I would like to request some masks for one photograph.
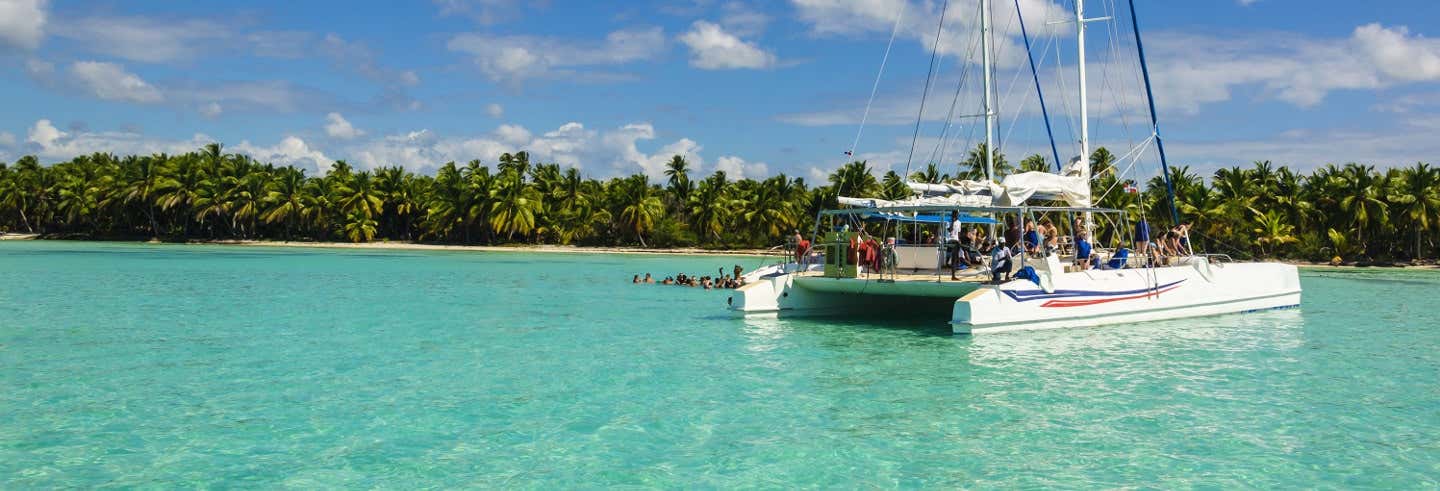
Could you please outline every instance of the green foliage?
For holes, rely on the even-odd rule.
[[[671,158],[658,182],[641,175],[599,181],[552,163],[532,163],[527,152],[500,155],[492,168],[479,161],[443,163],[432,175],[418,175],[395,166],[361,170],[339,160],[317,177],[295,168],[270,166],[212,144],[187,154],[119,157],[101,152],[46,166],[30,155],[0,167],[0,230],[101,238],[348,240],[406,240],[475,244],[514,242],[596,245],[631,245],[721,247],[769,247],[796,230],[811,230],[817,211],[836,206],[837,196],[904,198],[910,194],[903,175],[892,171],[878,177],[869,163],[856,160],[838,168],[818,187],[782,174],[764,179],[730,179],[723,171],[698,177],[683,157]],[[1381,171],[1368,164],[1326,165],[1305,176],[1265,161],[1222,169],[1205,179],[1183,166],[1170,169],[1179,216],[1191,225],[1197,249],[1236,255],[1354,261],[1433,260],[1440,248],[1440,170],[1424,163]],[[1168,229],[1170,215],[1164,180],[1157,175],[1142,183],[1116,177],[1128,163],[1101,147],[1090,156],[1098,205],[1127,211],[1132,221],[1145,216],[1156,230]],[[907,177],[911,181],[936,182],[983,177],[984,146],[978,146],[962,161],[944,165],[931,163]],[[1020,162],[1019,171],[1048,170],[1043,156],[1033,155]],[[997,175],[1011,172],[1003,156],[996,152]],[[1124,192],[1127,182],[1144,187],[1141,193]]]

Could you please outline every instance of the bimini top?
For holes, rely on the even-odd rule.
[[[865,212],[858,215],[865,221],[891,221],[909,223],[940,224],[950,223],[949,217],[941,214],[920,214],[910,215],[899,213],[874,211],[876,212]],[[957,217],[961,223],[984,224],[997,224],[996,219],[965,214]]]

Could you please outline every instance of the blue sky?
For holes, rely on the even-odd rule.
[[[960,77],[975,41],[976,1],[951,1],[938,45],[934,43],[941,1],[858,0],[594,2],[481,0],[418,2],[89,2],[0,0],[0,162],[35,153],[48,163],[95,151],[122,153],[184,152],[213,140],[260,159],[317,170],[340,158],[362,168],[397,164],[424,173],[449,160],[494,162],[500,152],[519,150],[602,177],[640,172],[658,176],[661,164],[673,154],[686,154],[704,174],[717,169],[751,178],[780,173],[818,179],[845,161],[897,16],[896,40],[855,154],[883,170],[940,159],[949,166],[980,137],[975,120],[961,118],[940,138],[953,99],[960,115],[979,112],[979,81],[973,68]],[[1387,166],[1433,160],[1440,148],[1440,42],[1432,38],[1440,3],[1392,0],[1357,10],[1355,2],[1266,0],[1186,2],[1141,1],[1138,6],[1156,86],[1163,133],[1173,161],[1203,171],[1264,158],[1306,170],[1330,162],[1362,161]],[[1091,0],[1090,16],[1115,15],[1115,22],[1090,23],[1090,97],[1094,141],[1123,153],[1149,136],[1125,2]],[[1076,86],[1073,25],[1049,23],[1072,15],[1073,1],[1021,0],[1063,159],[1075,153]],[[1049,150],[1015,21],[1015,1],[995,0],[1001,149],[1013,159]],[[914,156],[909,150],[933,46],[941,55]],[[1146,149],[1134,173],[1154,173],[1153,153]]]

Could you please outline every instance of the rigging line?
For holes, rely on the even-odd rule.
[[[978,36],[972,40],[965,57],[966,62],[963,64],[956,90],[952,100],[942,132],[935,148],[931,154],[931,161],[936,162],[943,162],[944,157],[947,149],[946,138],[953,123],[955,111],[962,91],[965,86],[969,71],[973,64],[973,54],[979,42]]]
[[[1154,138],[1153,134],[1152,136],[1143,141],[1128,152],[1117,158],[1117,162],[1122,162],[1126,159],[1130,159],[1130,162],[1124,170],[1118,173],[1114,173],[1116,180],[1099,198],[1094,201],[1097,203],[1105,198],[1118,185],[1122,182],[1143,155],[1143,151]]]
[[[1062,171],[1062,164],[1060,160],[1044,99],[1043,92],[1038,76],[1033,51],[1020,7],[1019,0],[1015,0],[1016,12],[1022,35],[1029,64],[1036,90],[1042,115],[1052,151],[1052,156],[1055,160],[1055,165],[1058,172]]]
[[[1075,132],[1075,128],[1078,124],[1075,120],[1075,115],[1068,96],[1066,97],[1061,97],[1062,106],[1066,116],[1065,120],[1067,127],[1067,131],[1070,137],[1069,141],[1073,150],[1078,144],[1078,138]],[[1064,66],[1056,29],[1052,26],[1051,30],[1053,35],[1057,40],[1054,44],[1056,56],[1056,68],[1057,77],[1061,90],[1061,94],[1072,94],[1067,83],[1066,79]],[[1084,159],[1088,159],[1090,156],[1080,156]]]
[[[912,141],[907,159],[905,174],[909,175],[920,128],[923,121],[924,109],[925,104],[935,68],[938,51],[938,44],[941,38],[945,14],[948,7],[948,0],[944,1],[939,18],[935,39],[932,45],[932,55],[919,109],[917,119],[912,137]]]
[[[1109,35],[1110,61],[1107,65],[1106,82],[1110,82],[1108,70],[1110,65],[1117,65],[1116,60],[1120,59],[1119,27],[1115,20],[1119,18],[1119,11],[1114,0],[1105,0],[1109,6],[1111,20],[1107,22],[1107,31]],[[1120,118],[1123,131],[1130,145],[1134,145],[1134,137],[1128,121],[1131,109],[1130,100],[1126,95],[1130,92],[1121,90],[1116,91]],[[1116,85],[1125,83],[1123,80],[1130,70],[1123,70],[1123,73],[1119,73],[1116,81]],[[1131,64],[1126,64],[1121,68],[1128,68]],[[1121,89],[1126,88],[1122,84]]]
[[[868,119],[868,115],[878,90],[878,85],[882,77],[895,39],[904,13],[906,2],[902,4],[894,24],[890,38],[885,51],[868,100],[858,129],[856,137],[850,148],[850,157],[853,157],[865,125]]]
[[[1112,69],[1120,58],[1115,19],[1118,15],[1118,11],[1115,7],[1113,0],[1108,0],[1103,4],[1109,7],[1110,20],[1105,22],[1107,37],[1107,48],[1109,48],[1109,58],[1105,64],[1101,66],[1102,84],[1107,91],[1101,91],[1103,97],[1108,94],[1103,100],[1111,109],[1117,112],[1122,126],[1122,133],[1131,147],[1135,144],[1128,120],[1129,105],[1123,91],[1116,90],[1114,85],[1120,82],[1112,83]]]

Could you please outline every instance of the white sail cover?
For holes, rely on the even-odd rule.
[[[1087,207],[1091,206],[1089,185],[1085,177],[1078,175],[1060,175],[1043,172],[1027,172],[1006,176],[1001,185],[1005,190],[999,202],[1004,205],[1017,206],[1032,198],[1064,201],[1073,207]]]

